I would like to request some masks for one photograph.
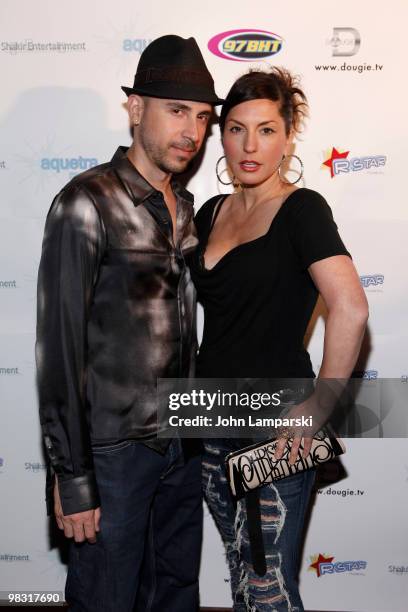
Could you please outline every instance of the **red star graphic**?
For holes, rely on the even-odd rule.
[[[340,159],[347,158],[349,151],[348,151],[341,153],[334,147],[333,146],[331,154],[331,155],[332,156],[322,163],[330,168],[331,177],[334,178],[333,163],[334,159]]]
[[[317,577],[321,577],[320,570],[320,564],[323,563],[330,563],[333,561],[334,557],[326,557],[320,553],[319,554],[317,559],[312,565],[311,563],[309,567],[315,569],[317,573]]]

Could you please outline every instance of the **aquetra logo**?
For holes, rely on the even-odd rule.
[[[77,172],[90,169],[98,164],[98,160],[95,158],[85,158],[81,156],[70,158],[55,157],[51,158],[41,158],[40,165],[42,170],[51,171],[58,173],[62,171],[71,171],[73,170]]]
[[[268,58],[274,55],[280,51],[282,47],[282,38],[276,34],[271,32],[257,29],[239,29],[227,31],[218,34],[211,39],[208,44],[209,50],[218,57],[234,61],[251,61]]]

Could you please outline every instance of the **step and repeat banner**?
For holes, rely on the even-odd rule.
[[[407,87],[403,54],[408,7],[402,0],[383,3],[345,1],[329,5],[326,1],[274,3],[264,0],[248,3],[187,0],[144,2],[126,0],[56,3],[49,0],[2,0],[0,7],[0,185],[1,189],[0,226],[0,500],[0,590],[63,590],[66,569],[64,553],[53,545],[52,530],[45,515],[44,494],[45,468],[38,424],[34,352],[37,272],[45,217],[54,195],[72,176],[111,158],[117,147],[131,142],[121,85],[130,85],[141,53],[152,39],[170,33],[196,37],[221,97],[226,94],[234,79],[252,67],[284,66],[299,75],[310,104],[310,119],[294,150],[306,166],[303,185],[321,192],[331,205],[342,236],[356,263],[370,306],[370,322],[358,368],[367,385],[386,377],[407,382],[408,297],[408,208],[406,202],[406,105]],[[302,559],[301,588],[306,608],[327,611],[402,612],[407,609],[408,581],[408,463],[407,440],[402,438],[349,440],[347,454],[338,466],[322,473],[316,487]],[[231,606],[227,571],[221,541],[207,512],[202,567],[202,604],[206,606]],[[221,191],[215,175],[215,163],[222,153],[218,126],[212,127],[200,166],[188,184],[198,208],[208,197]],[[323,310],[318,308],[309,332],[308,345],[317,372],[321,361],[324,329]]]

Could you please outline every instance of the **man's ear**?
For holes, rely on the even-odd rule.
[[[131,94],[128,98],[126,106],[129,114],[130,121],[133,126],[137,126],[140,122],[143,114],[144,106],[144,102],[143,97],[135,94]]]

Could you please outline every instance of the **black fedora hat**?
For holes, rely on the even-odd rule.
[[[151,42],[146,48],[141,55],[135,76],[133,87],[122,86],[122,89],[128,96],[134,94],[163,98],[188,100],[208,103],[214,105],[220,105],[225,101],[217,97],[214,88],[214,81],[209,71],[196,41],[193,37],[185,39],[175,35],[165,35]]]

